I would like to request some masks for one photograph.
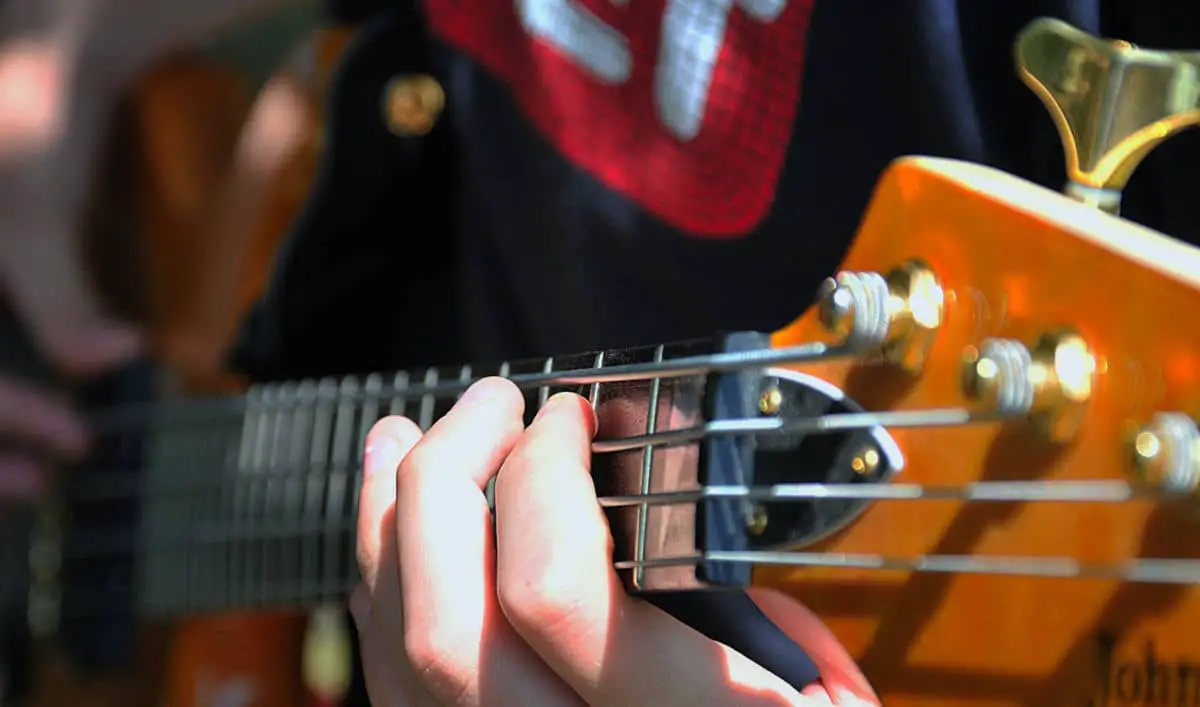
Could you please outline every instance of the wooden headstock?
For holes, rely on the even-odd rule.
[[[1025,500],[992,504],[960,500],[878,501],[848,529],[808,550],[890,557],[1057,558],[1083,565],[1113,566],[1143,558],[1199,560],[1200,436],[1194,424],[1200,405],[1200,251],[1116,216],[1120,190],[1144,154],[1181,128],[1200,122],[1200,61],[1196,55],[1154,52],[1092,38],[1053,20],[1032,24],[1017,44],[1021,75],[1046,103],[1062,133],[1071,181],[1065,196],[986,167],[942,159],[908,158],[895,162],[881,180],[841,273],[828,283],[817,306],[773,337],[777,347],[815,341],[859,343],[865,356],[801,368],[834,384],[869,410],[969,409],[979,417],[971,425],[892,429],[907,464],[893,482],[952,487],[991,481],[1096,481],[1130,485],[1128,499],[1105,502]],[[754,582],[796,595],[813,607],[855,654],[887,704],[1107,704],[1110,699],[1185,700],[1200,691],[1200,646],[1191,627],[1200,626],[1200,585],[1138,583],[1109,578],[1057,578],[971,572],[945,574],[871,569],[762,567]]]

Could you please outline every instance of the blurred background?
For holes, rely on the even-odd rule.
[[[137,358],[154,359],[156,384],[186,395],[238,391],[244,383],[226,373],[222,360],[247,309],[262,290],[278,246],[308,197],[321,148],[323,108],[329,77],[357,25],[330,17],[314,0],[300,0],[250,12],[253,2],[219,1],[203,12],[186,3],[124,1],[0,2],[0,290],[4,291],[0,407],[42,419],[61,433],[41,443],[71,446],[77,422],[59,414],[56,392]],[[127,626],[114,625],[109,636],[30,652],[27,636],[14,636],[3,645],[2,697],[29,691],[45,705],[155,705],[223,707],[366,704],[349,696],[352,643],[340,605],[317,611],[208,616],[141,629],[132,651],[123,646]],[[10,552],[0,583],[0,598],[11,613],[19,613],[24,555]],[[39,478],[23,461],[0,459],[3,483],[34,486]],[[79,666],[106,661],[101,680]],[[21,525],[19,512],[0,513],[0,524]]]

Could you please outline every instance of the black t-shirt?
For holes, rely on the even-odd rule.
[[[810,304],[817,282],[832,271],[850,242],[879,173],[897,156],[919,153],[985,163],[1058,190],[1064,182],[1062,150],[1047,111],[1016,77],[1012,62],[1013,37],[1035,16],[1057,16],[1090,32],[1163,48],[1200,47],[1200,4],[1162,1],[1042,0],[1020,3],[841,0],[735,0],[724,18],[695,13],[721,4],[676,0],[624,5],[603,0],[464,0],[415,5],[389,0],[330,0],[339,18],[374,17],[348,56],[333,141],[339,148],[283,256],[239,359],[249,370],[273,377],[466,359],[496,359],[692,337],[729,329],[771,330],[787,322]],[[1191,205],[1200,186],[1200,135],[1184,134],[1150,156],[1127,189],[1123,214],[1177,237],[1200,241],[1200,215]],[[394,138],[380,124],[381,87],[392,75],[416,70],[432,72],[446,88],[448,107],[435,133],[419,141]]]
[[[357,24],[365,21],[395,6],[395,0],[323,0],[322,4],[325,16],[331,21],[336,23]]]

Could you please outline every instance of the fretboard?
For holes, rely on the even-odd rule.
[[[242,400],[209,402],[208,408],[180,409],[152,421],[141,471],[134,479],[138,500],[136,511],[114,523],[111,513],[96,512],[106,499],[122,504],[120,488],[130,480],[129,469],[97,474],[75,486],[69,499],[74,526],[64,552],[65,562],[93,566],[88,572],[67,573],[90,585],[102,577],[126,579],[140,614],[154,616],[268,606],[307,606],[343,598],[358,580],[354,538],[363,449],[368,430],[385,415],[406,415],[426,429],[447,412],[470,382],[486,376],[526,377],[527,422],[554,393],[569,390],[588,398],[597,409],[609,403],[638,434],[667,431],[671,415],[657,413],[666,404],[678,409],[698,407],[704,374],[626,381],[549,380],[541,385],[528,384],[528,374],[597,370],[712,353],[714,343],[706,341],[564,356],[486,366],[436,367],[423,370],[255,386]],[[654,455],[648,448],[623,453],[650,475]],[[78,585],[74,610],[87,614],[91,589]],[[112,559],[107,573],[94,569],[99,557]],[[128,572],[111,569],[127,562]]]

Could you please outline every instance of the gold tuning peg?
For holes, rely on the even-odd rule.
[[[1111,213],[1119,212],[1121,191],[1142,159],[1159,144],[1182,129],[1200,124],[1200,52],[1173,52],[1142,49],[1124,41],[1098,39],[1057,19],[1038,19],[1026,27],[1017,38],[1014,55],[1021,79],[1036,93],[1049,110],[1062,139],[1067,165],[1067,195]]]

